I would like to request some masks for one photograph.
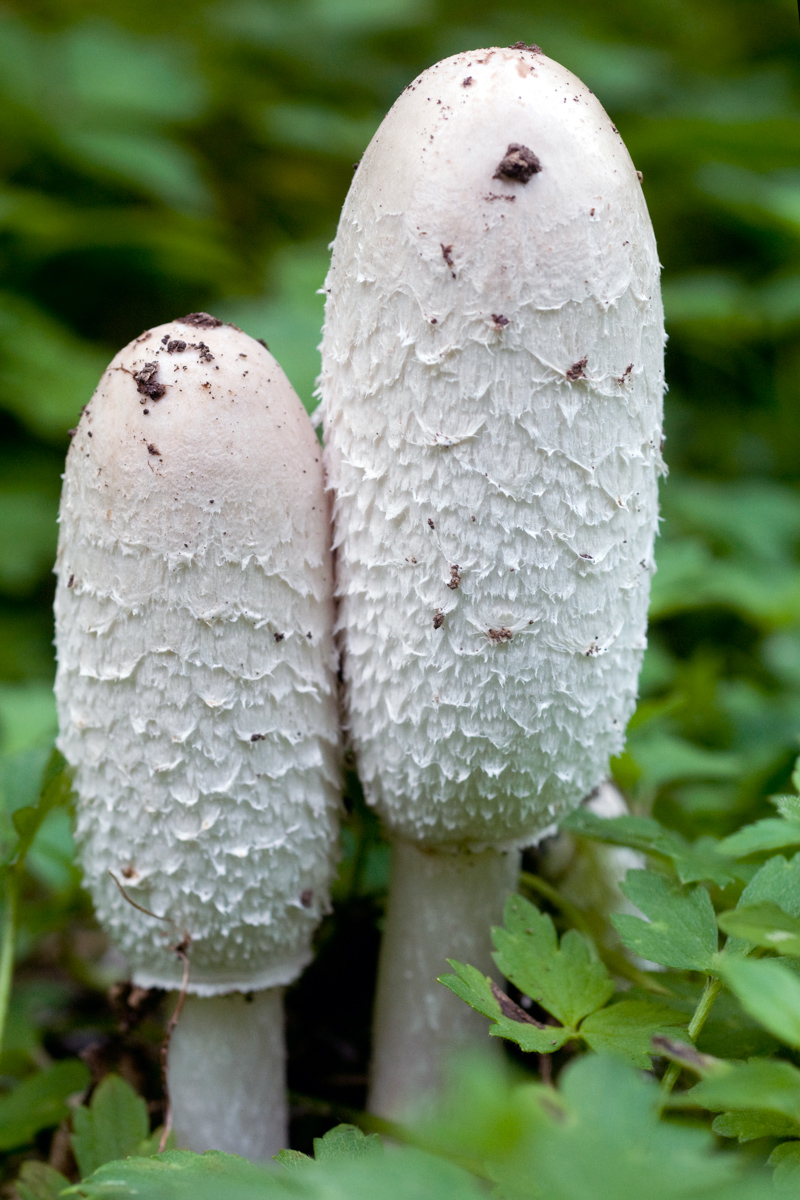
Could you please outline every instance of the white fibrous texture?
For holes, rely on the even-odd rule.
[[[656,247],[639,177],[619,135],[594,95],[569,72],[533,48],[477,51],[445,60],[410,84],[381,125],[358,167],[338,228],[328,280],[321,391],[329,485],[334,491],[340,634],[349,726],[365,790],[395,835],[424,844],[468,848],[528,843],[570,809],[606,775],[609,756],[619,753],[635,700],[645,639],[661,459],[664,331]]]
[[[113,360],[79,422],[68,456],[61,503],[56,605],[60,747],[76,773],[78,852],[100,921],[128,959],[139,984],[170,987],[180,980],[180,965],[170,947],[190,934],[190,990],[204,995],[287,984],[310,958],[310,937],[328,903],[328,888],[335,857],[339,786],[339,731],[336,698],[329,521],[319,446],[307,415],[280,368],[262,344],[204,314],[193,315],[143,334]]]

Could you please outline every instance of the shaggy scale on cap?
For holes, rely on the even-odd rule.
[[[202,313],[145,332],[114,358],[79,423],[69,452],[61,504],[56,599],[60,748],[76,770],[78,847],[82,866],[102,924],[131,963],[137,983],[170,988],[179,982],[179,965],[168,948],[185,931],[192,935],[190,990],[201,995],[269,988],[292,981],[310,958],[310,938],[328,903],[339,805],[339,732],[336,706],[328,516],[319,448],[307,415],[285,376],[264,345]],[[126,902],[109,871],[139,905],[171,920],[169,925],[146,916]]]
[[[634,707],[645,637],[661,457],[664,333],[656,246],[639,178],[619,134],[592,93],[576,77],[533,47],[463,53],[437,64],[408,86],[381,125],[358,168],[339,223],[328,280],[321,391],[329,485],[333,490],[339,603],[348,720],[366,793],[396,836],[441,849],[529,844],[603,779]]]

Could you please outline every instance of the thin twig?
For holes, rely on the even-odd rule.
[[[182,983],[177,1002],[166,1028],[165,1035],[161,1046],[160,1055],[163,1084],[166,1099],[165,1118],[158,1153],[164,1153],[172,1127],[172,1108],[167,1076],[170,1041],[177,1025],[187,997],[190,965],[187,951],[190,943],[190,937],[185,933],[183,941],[173,948],[183,967]]]
[[[144,914],[157,920],[164,921],[174,925],[174,923],[169,916],[160,916],[145,908],[137,902],[132,899],[114,873],[109,868],[108,873],[117,886],[124,899],[133,907]]]
[[[188,952],[192,937],[185,930],[181,941],[171,948],[182,963],[182,980],[177,1002],[167,1025],[160,1050],[160,1061],[165,1100],[165,1118],[158,1150],[159,1154],[164,1152],[172,1129],[172,1109],[168,1083],[168,1063],[170,1042],[181,1015],[187,997],[190,969]],[[114,881],[123,897],[130,905],[147,916],[175,925],[174,919],[166,915],[160,916],[145,908],[130,897],[124,887],[111,870],[107,871]]]

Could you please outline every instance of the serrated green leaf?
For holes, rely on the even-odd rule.
[[[800,1125],[788,1118],[777,1114],[755,1110],[727,1111],[715,1118],[712,1125],[713,1131],[721,1136],[737,1139],[740,1144],[767,1137],[787,1138],[800,1136]]]
[[[90,1075],[84,1063],[75,1058],[59,1062],[24,1081],[0,1101],[0,1150],[8,1150],[28,1144],[39,1131],[57,1125],[68,1115],[67,1098],[88,1086]]]
[[[286,1195],[278,1176],[271,1175],[268,1170],[237,1156],[212,1150],[201,1155],[186,1151],[171,1151],[155,1157],[135,1158],[104,1164],[87,1179],[66,1189],[61,1195],[100,1200],[191,1200],[242,1200],[269,1200]]]
[[[702,837],[692,844],[675,831],[664,829],[655,819],[636,816],[623,816],[612,818],[603,818],[582,807],[573,813],[563,822],[562,827],[576,834],[609,844],[625,846],[651,854],[670,862],[682,883],[710,881],[723,888],[739,878],[735,867],[721,859],[717,851],[717,842],[711,837]]]
[[[626,946],[642,957],[672,968],[708,971],[718,945],[718,934],[714,910],[707,890],[701,886],[688,891],[676,887],[654,871],[629,871],[621,887],[624,895],[644,913],[648,921],[626,914],[613,914],[611,919]]]
[[[672,1095],[667,1102],[671,1108],[686,1108],[701,1107],[713,1112],[762,1110],[800,1123],[800,1071],[790,1063],[778,1060],[753,1059],[746,1063],[714,1061],[712,1073],[686,1092]]]
[[[784,848],[800,844],[800,823],[779,818],[765,818],[739,830],[721,841],[717,846],[718,854],[733,857],[746,857],[752,854]]]
[[[310,1156],[299,1151],[287,1148],[284,1148],[272,1157],[274,1161],[289,1169],[293,1170],[299,1168],[303,1168],[309,1165],[313,1165],[314,1161]]]
[[[149,1122],[146,1103],[123,1078],[110,1073],[102,1081],[93,1093],[89,1106],[81,1106],[74,1112],[71,1145],[82,1177],[87,1177],[104,1164],[136,1154],[149,1133]]]
[[[717,970],[726,984],[737,997],[745,1010],[758,1020],[768,1030],[782,1041],[795,1048],[800,1048],[800,980],[791,969],[782,962],[772,959],[753,960],[720,954],[718,958]]]
[[[45,1163],[36,1161],[23,1162],[18,1179],[14,1183],[19,1200],[58,1200],[61,1190],[69,1186],[69,1181],[60,1173]]]
[[[776,1191],[797,1194],[797,1190],[800,1185],[800,1141],[795,1140],[785,1142],[775,1148],[767,1161],[774,1169],[773,1179]]]
[[[659,1034],[675,1037],[684,1032],[686,1027],[673,1008],[647,1000],[623,999],[589,1015],[580,1026],[580,1034],[592,1050],[599,1053],[610,1053],[622,1058],[638,1068],[649,1069],[651,1065],[652,1038]]]
[[[338,1162],[344,1160],[355,1160],[383,1154],[383,1143],[378,1134],[365,1135],[362,1130],[350,1124],[341,1124],[326,1132],[321,1138],[315,1138],[313,1143],[315,1161],[319,1163]]]
[[[493,957],[503,975],[567,1027],[574,1029],[581,1019],[605,1004],[613,993],[613,984],[604,965],[593,956],[593,949],[582,935],[573,929],[565,933],[559,945],[552,919],[520,896],[513,896],[505,903],[505,928],[493,928],[492,935],[496,950]]]
[[[736,910],[742,910],[765,902],[775,904],[791,917],[800,918],[800,853],[789,860],[780,855],[775,855],[762,865],[742,892]],[[726,956],[748,952],[754,943],[731,933],[725,947]]]
[[[790,916],[772,901],[762,901],[752,905],[741,906],[718,915],[718,925],[727,933],[755,945],[776,950],[779,954],[800,957],[800,919]]]
[[[491,980],[471,965],[459,963],[455,960],[447,960],[455,973],[439,977],[438,982],[445,986],[476,1011],[493,1020],[499,1020],[502,1015],[500,1006],[492,991]]]
[[[793,794],[785,794],[781,795],[773,795],[768,798],[773,805],[777,808],[780,814],[784,819],[800,823],[800,796]]]
[[[516,1043],[526,1052],[551,1053],[563,1046],[572,1035],[572,1030],[557,1026],[543,1026],[529,1018],[527,1014],[510,1000],[488,977],[483,976],[476,968],[448,959],[456,974],[441,976],[438,981],[446,986],[474,1009],[494,1022],[489,1030],[490,1035],[507,1039]]]
[[[61,1195],[79,1197],[83,1200],[292,1200],[410,1200],[480,1200],[485,1193],[464,1170],[429,1154],[403,1147],[388,1155],[370,1153],[309,1165],[310,1169],[285,1171],[258,1166],[238,1157],[213,1151],[200,1155],[178,1150],[150,1158],[135,1158],[104,1165],[87,1180],[66,1189]]]

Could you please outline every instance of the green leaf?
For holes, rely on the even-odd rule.
[[[800,1122],[800,1071],[790,1063],[778,1060],[753,1059],[746,1063],[712,1060],[709,1067],[705,1056],[697,1055],[695,1064],[687,1059],[683,1065],[702,1073],[708,1070],[709,1074],[686,1092],[672,1095],[667,1102],[671,1108],[689,1108],[700,1107],[719,1112],[760,1110],[779,1115],[794,1122]]]
[[[774,1149],[768,1161],[769,1165],[774,1167],[774,1173],[773,1178],[776,1190],[790,1192],[795,1195],[800,1184],[800,1141],[786,1141]]]
[[[69,1181],[60,1173],[43,1162],[30,1161],[23,1163],[18,1179],[14,1183],[19,1200],[58,1200],[62,1189],[69,1186]]]
[[[340,1124],[320,1138],[315,1138],[313,1143],[315,1161],[329,1163],[344,1160],[356,1160],[383,1154],[383,1144],[378,1134],[365,1135],[362,1130],[350,1124]]]
[[[526,1052],[551,1053],[563,1046],[570,1037],[574,1035],[574,1031],[558,1026],[545,1026],[533,1020],[526,1012],[507,997],[492,980],[481,974],[476,968],[448,959],[456,974],[442,976],[438,980],[476,1010],[494,1021],[489,1031],[490,1035],[504,1038],[517,1044]]]
[[[775,855],[762,865],[742,892],[737,907],[740,911],[765,902],[774,904],[791,917],[800,918],[800,853],[789,860],[780,855]],[[750,941],[731,933],[725,947],[726,955],[746,953],[754,944]]]
[[[642,957],[672,968],[708,971],[718,945],[718,935],[714,910],[707,890],[701,886],[688,891],[677,888],[654,871],[629,871],[621,887],[625,896],[645,914],[647,921],[627,914],[613,914],[611,919],[626,946]]]
[[[800,821],[790,821],[779,818],[765,818],[743,828],[722,840],[718,845],[718,854],[734,857],[742,857],[761,852],[773,850],[800,844]]]
[[[314,1160],[308,1155],[296,1150],[285,1148],[273,1156],[274,1161],[289,1169],[303,1168],[308,1165],[313,1165]]]
[[[773,901],[762,901],[752,905],[747,905],[719,914],[718,925],[726,932],[754,945],[776,950],[780,954],[800,957],[800,919],[788,915]]]
[[[721,1136],[737,1139],[740,1144],[767,1137],[773,1138],[800,1137],[800,1125],[788,1118],[777,1114],[755,1110],[726,1111],[715,1118],[712,1125],[713,1131]]]
[[[24,1081],[0,1101],[0,1150],[9,1150],[30,1143],[39,1131],[59,1124],[68,1114],[67,1098],[85,1089],[89,1082],[89,1073],[84,1063],[75,1058],[59,1062]]]
[[[626,846],[664,859],[671,863],[682,883],[706,880],[724,887],[738,878],[735,869],[719,857],[715,840],[706,836],[691,844],[675,831],[664,829],[655,819],[636,816],[623,816],[612,818],[603,818],[582,807],[572,813],[562,824],[563,829],[608,844]]]
[[[124,1158],[136,1153],[149,1133],[149,1121],[145,1101],[118,1075],[111,1074],[105,1077],[93,1093],[89,1106],[81,1106],[74,1112],[71,1145],[82,1176],[87,1177],[105,1163]]]
[[[476,1011],[494,1021],[501,1020],[502,1014],[499,1003],[492,991],[491,980],[471,965],[462,964],[455,960],[447,960],[455,973],[442,976],[437,980],[454,993]]]
[[[745,1010],[762,1023],[764,1027],[785,1043],[795,1048],[800,1048],[800,980],[790,968],[780,961],[769,959],[756,960],[722,955],[718,956],[718,972],[726,984],[737,997]]]
[[[155,1157],[132,1158],[103,1165],[87,1179],[66,1189],[61,1195],[101,1200],[191,1200],[264,1200],[285,1195],[278,1178],[265,1169],[237,1156],[211,1150],[201,1155],[186,1151],[171,1151]]]
[[[513,896],[505,903],[505,928],[493,928],[492,935],[496,950],[493,957],[503,975],[567,1027],[574,1028],[582,1018],[604,1005],[613,993],[613,984],[604,965],[593,956],[593,948],[581,934],[572,929],[565,933],[559,945],[552,919],[520,896]]]
[[[184,1151],[171,1151],[153,1158],[132,1158],[104,1165],[87,1180],[66,1189],[61,1195],[79,1197],[83,1200],[293,1200],[429,1200],[481,1200],[485,1193],[465,1171],[429,1154],[403,1147],[385,1155],[372,1152],[341,1156],[298,1170],[278,1170],[255,1165],[235,1156],[213,1151],[200,1155]]]
[[[679,1015],[671,1008],[648,1000],[624,999],[588,1015],[580,1027],[580,1033],[591,1049],[599,1053],[610,1053],[622,1058],[639,1068],[647,1069],[651,1068],[652,1038],[659,1034],[674,1037],[685,1031],[685,1023],[681,1023]]]

